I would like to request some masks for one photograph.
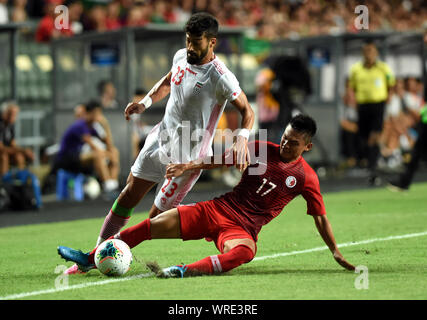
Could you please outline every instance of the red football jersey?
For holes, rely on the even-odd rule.
[[[232,191],[214,199],[216,203],[223,207],[224,211],[240,224],[256,239],[261,228],[270,221],[281,213],[283,209],[292,199],[301,194],[307,202],[307,215],[325,215],[326,211],[320,190],[318,177],[314,171],[307,163],[302,156],[294,162],[288,163],[283,162],[280,157],[280,146],[271,142],[253,141],[248,144],[252,164],[245,170],[239,183]],[[258,169],[258,174],[253,173]]]

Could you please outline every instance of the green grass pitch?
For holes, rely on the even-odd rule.
[[[427,299],[427,183],[413,185],[408,193],[393,193],[385,189],[330,193],[324,195],[325,205],[338,244],[351,244],[340,249],[344,256],[353,265],[367,267],[368,272],[358,274],[342,269],[333,259],[329,250],[310,251],[324,245],[311,217],[306,215],[305,202],[301,196],[289,204],[281,215],[263,228],[259,235],[258,250],[255,260],[225,274],[181,279],[158,279],[149,275],[143,261],[156,261],[163,267],[183,263],[190,263],[210,255],[218,254],[214,244],[205,241],[157,240],[146,241],[132,250],[135,258],[130,271],[123,278],[109,278],[94,270],[84,275],[76,275],[63,279],[55,271],[72,264],[61,259],[56,252],[57,245],[64,245],[88,251],[95,242],[103,220],[99,218],[95,219],[4,228],[0,229],[0,299],[116,299],[173,300],[278,299]],[[137,223],[148,216],[146,212],[132,216],[129,226]],[[365,288],[357,289],[354,283],[361,283],[362,274]],[[291,253],[287,255],[271,257],[279,253]],[[392,236],[406,236],[402,238],[387,238]]]

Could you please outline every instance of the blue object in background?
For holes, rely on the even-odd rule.
[[[328,49],[327,48],[317,47],[311,47],[307,49],[308,60],[310,64],[311,65],[315,67],[319,68],[326,64],[330,64],[330,53]]]
[[[74,191],[74,199],[78,201],[84,201],[84,184],[85,178],[84,174],[80,173],[72,173],[67,171],[63,169],[59,169],[57,173],[56,188],[56,196],[57,200],[64,200],[69,198],[69,186],[70,182]]]
[[[115,43],[98,43],[96,44],[91,44],[90,49],[90,53],[91,63],[95,65],[104,66],[108,66],[117,65],[120,61],[120,51],[119,44]]]
[[[21,170],[12,169],[8,172],[2,177],[3,182],[10,185],[25,185],[30,183],[33,190],[36,202],[34,206],[38,209],[41,208],[42,204],[41,192],[40,183],[36,175],[25,169]]]

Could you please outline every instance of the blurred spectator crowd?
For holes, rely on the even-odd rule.
[[[359,5],[367,5],[369,12],[369,31],[396,31],[421,30],[427,19],[427,2],[420,0],[380,0],[372,1],[350,0],[211,0],[24,0],[0,0],[0,24],[11,22],[23,22],[29,19],[39,21],[38,41],[47,41],[52,37],[72,35],[87,31],[96,31],[100,32],[124,27],[142,26],[148,23],[173,24],[184,24],[192,13],[202,11],[210,12],[217,18],[222,26],[238,26],[253,27],[255,37],[270,40],[275,39],[359,31],[355,27],[354,22],[359,13],[355,13],[355,8]],[[64,5],[68,7],[70,28],[60,31],[54,29],[54,20],[61,12],[55,13],[55,6]]]
[[[378,162],[379,167],[384,170],[395,171],[400,171],[405,163],[409,162],[411,150],[412,150],[418,135],[417,129],[420,124],[420,112],[425,103],[424,96],[424,85],[421,79],[411,76],[403,78],[397,78],[395,86],[391,87],[390,94],[385,105],[383,128],[379,139],[380,155]],[[350,88],[347,80],[346,88],[343,98],[343,109],[341,115],[341,151],[344,158],[346,167],[365,167],[366,165],[358,135],[357,114],[357,106],[354,94]]]

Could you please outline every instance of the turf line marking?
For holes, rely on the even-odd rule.
[[[427,235],[427,231],[423,232],[403,235],[384,237],[385,238],[376,238],[370,239],[354,242],[349,242],[336,245],[340,248],[357,245],[373,243],[373,242],[388,241],[393,240],[404,239],[416,237],[425,236]],[[256,261],[269,259],[274,258],[294,255],[319,251],[330,250],[326,245],[321,247],[317,247],[310,249],[295,251],[281,253],[259,257],[255,257],[252,261]]]
[[[149,277],[153,275],[153,273],[145,273],[147,274],[142,274],[121,278],[111,279],[99,281],[95,281],[91,282],[68,286],[61,288],[54,288],[43,290],[23,293],[10,295],[2,297],[0,297],[0,300],[7,300],[18,299],[31,296],[47,294],[76,289],[86,288],[87,287],[103,285],[117,282],[121,282],[139,279]]]
[[[154,273],[147,273],[121,278],[109,279],[100,281],[96,281],[74,285],[69,286],[62,288],[54,288],[17,294],[0,297],[0,300],[7,300],[18,299],[38,295],[53,293],[70,290],[79,289],[119,282],[129,281],[152,276]],[[350,242],[338,244],[339,249],[340,248],[376,242],[395,240],[411,238],[423,236],[427,236],[427,231],[423,232],[379,238],[370,239],[354,242]],[[310,249],[287,252],[264,256],[256,257],[251,261],[257,261],[281,257],[326,250],[330,249],[326,246],[318,247]]]

